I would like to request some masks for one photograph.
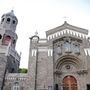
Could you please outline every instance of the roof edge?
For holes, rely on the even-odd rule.
[[[65,20],[64,24],[63,24],[60,26],[54,28],[47,31],[46,32],[46,36],[52,34],[56,32],[61,31],[64,29],[70,29],[74,31],[88,35],[88,29],[86,29],[75,26],[68,24]]]

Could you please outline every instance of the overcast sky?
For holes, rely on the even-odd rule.
[[[28,66],[29,48],[29,37],[33,36],[36,31],[37,30],[41,38],[45,38],[45,31],[46,31],[55,27],[59,26],[65,22],[63,21],[67,20],[68,23],[76,26],[90,30],[90,0],[0,0],[0,16],[1,16],[5,13],[9,12],[13,9],[16,16],[17,16],[18,20],[19,24],[18,22],[16,33],[18,34],[18,39],[16,49],[18,52],[18,53],[22,52],[22,54],[20,66],[21,67],[27,68]],[[64,17],[69,17],[66,19],[62,17]]]

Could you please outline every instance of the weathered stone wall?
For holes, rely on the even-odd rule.
[[[6,71],[7,67],[7,56],[6,58],[5,54],[0,54],[0,90],[1,90],[1,86],[2,87],[5,76]]]
[[[19,89],[22,90],[30,90],[30,88],[28,88],[28,75],[27,74],[23,74],[17,73],[16,74],[14,73],[12,74],[7,74],[5,80],[4,86],[4,90],[13,90],[13,87],[16,81],[17,82],[19,83]]]

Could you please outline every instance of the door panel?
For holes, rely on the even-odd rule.
[[[77,86],[77,82],[75,78],[74,77],[69,75],[70,76],[66,76],[63,80],[63,90],[78,90]]]

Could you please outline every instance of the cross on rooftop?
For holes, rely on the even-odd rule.
[[[64,21],[68,21],[68,18],[70,17],[65,16],[63,17]]]

